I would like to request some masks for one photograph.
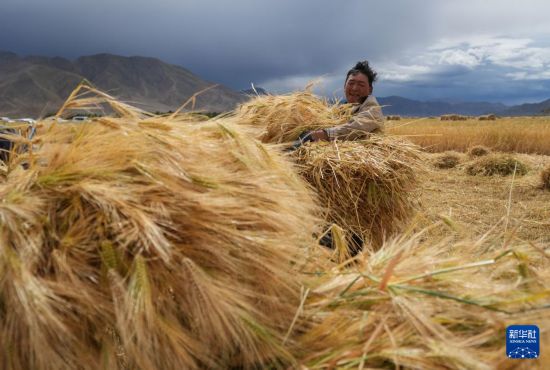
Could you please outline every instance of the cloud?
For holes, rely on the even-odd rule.
[[[433,70],[437,67],[452,66],[460,66],[471,69],[484,65],[493,65],[499,67],[509,67],[519,69],[544,69],[550,64],[550,48],[535,46],[535,40],[522,38],[521,39],[498,37],[475,37],[471,39],[443,40],[412,57],[413,65],[420,64]],[[409,67],[405,64],[402,68]]]
[[[328,95],[341,90],[345,72],[359,60],[368,59],[381,76],[375,90],[379,94],[409,95],[416,98],[468,96],[484,97],[478,92],[483,91],[490,99],[509,98],[509,90],[517,90],[521,82],[541,82],[536,89],[526,84],[521,86],[521,92],[528,96],[550,95],[544,88],[550,67],[550,23],[547,18],[550,13],[550,3],[546,0],[525,0],[518,2],[466,0],[456,1],[416,0],[394,0],[390,2],[355,0],[340,2],[325,0],[235,0],[230,2],[219,0],[186,1],[160,0],[153,2],[142,0],[3,0],[0,6],[0,49],[15,51],[20,54],[58,55],[70,58],[103,52],[125,55],[152,56],[187,68],[205,79],[225,84],[235,89],[249,88],[250,82],[280,92],[301,88],[317,76],[326,76],[322,86]],[[491,90],[485,86],[498,86],[498,90]]]
[[[514,80],[524,81],[543,80],[549,80],[550,82],[550,70],[543,70],[545,71],[527,72],[523,71],[519,72],[515,72],[507,73],[506,76]]]
[[[484,35],[475,35],[471,37],[462,37],[442,39],[423,50],[411,51],[396,61],[386,61],[380,64],[381,76],[380,85],[386,85],[381,91],[392,94],[397,94],[413,90],[416,96],[421,96],[425,99],[463,97],[492,100],[504,99],[517,100],[519,96],[536,96],[542,99],[547,98],[550,93],[547,89],[550,85],[550,48],[541,41],[531,38],[520,38]],[[540,81],[539,85],[533,86],[532,81]]]
[[[384,81],[405,82],[421,79],[423,76],[427,76],[431,72],[430,66],[426,65],[413,64],[411,65],[402,65],[394,63],[390,63],[382,66],[380,70],[380,79]]]

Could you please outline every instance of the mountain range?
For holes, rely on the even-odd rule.
[[[508,106],[501,103],[479,102],[460,102],[430,101],[423,101],[413,100],[397,96],[391,96],[389,97],[380,97],[377,99],[382,107],[384,114],[389,115],[418,116],[416,117],[437,116],[444,114],[457,114],[475,116],[489,114],[495,114],[501,116],[523,116],[550,115],[550,99],[537,103]]]
[[[252,96],[268,94],[265,90],[259,87],[238,92],[227,87],[207,81],[180,66],[169,64],[154,58],[136,56],[128,57],[109,54],[100,54],[82,57],[72,60],[59,57],[30,56],[22,57],[10,52],[0,52],[0,115],[15,118],[24,117],[43,117],[56,112],[78,83],[84,79],[92,82],[96,87],[113,95],[123,101],[151,112],[164,112],[176,110],[194,94],[209,87],[214,86],[196,97],[195,109],[208,112],[224,112],[232,109]],[[435,116],[451,113],[467,115],[479,115],[492,113],[504,116],[527,115],[550,115],[550,99],[539,103],[508,106],[500,103],[470,102],[419,101],[396,96],[377,98],[386,115],[423,116]]]
[[[155,58],[137,57],[126,57],[108,54],[100,54],[81,57],[73,61],[58,57],[47,57],[37,56],[21,57],[11,52],[0,52],[0,115],[14,117],[41,117],[56,112],[78,83],[84,79],[90,81],[99,89],[115,96],[120,100],[152,112],[159,111],[164,112],[177,109],[194,94],[216,84],[202,79],[183,67],[169,64]],[[218,85],[197,96],[195,109],[210,112],[224,112],[232,109],[239,103],[246,101],[247,96],[222,85]]]

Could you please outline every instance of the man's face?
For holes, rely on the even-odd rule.
[[[370,95],[372,91],[371,86],[370,88],[368,77],[362,73],[357,73],[354,75],[350,75],[345,84],[345,94],[346,98],[349,103],[360,103],[362,98]]]

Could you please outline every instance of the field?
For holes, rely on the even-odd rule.
[[[544,347],[550,336],[550,258],[550,185],[543,186],[541,174],[550,164],[550,123],[544,118],[501,119],[494,122],[441,122],[434,119],[388,122],[390,134],[353,142],[307,143],[291,152],[281,149],[312,125],[334,125],[341,112],[306,93],[259,98],[235,114],[205,121],[187,115],[151,116],[88,86],[96,98],[70,98],[64,107],[108,102],[119,117],[95,117],[90,122],[75,124],[40,123],[35,137],[1,168],[0,190],[3,237],[0,241],[0,345],[8,355],[0,358],[0,368],[70,369],[227,368],[365,369],[369,368],[462,369],[548,368],[550,357]],[[503,340],[508,324],[539,324],[542,346],[541,358],[528,363],[507,359]],[[318,245],[330,226],[332,249]],[[358,234],[365,245],[360,253],[350,243]],[[483,145],[489,153],[470,151],[473,145]],[[422,145],[422,151],[403,137]]]
[[[431,221],[443,216],[453,221],[455,227],[462,235],[472,237],[481,235],[495,227],[497,231],[503,231],[514,232],[517,237],[534,242],[541,246],[550,246],[550,191],[541,189],[540,171],[550,165],[550,156],[521,154],[516,158],[527,164],[531,170],[524,176],[471,176],[466,173],[465,168],[472,160],[465,155],[461,156],[461,162],[457,167],[449,169],[434,168],[425,175],[424,184],[419,195],[423,211]],[[440,154],[434,153],[429,155],[430,160],[435,160]]]
[[[475,118],[464,121],[442,121],[438,118],[403,119],[399,121],[388,121],[388,133],[405,136],[428,151],[433,152],[439,152],[449,150],[465,151],[473,145],[483,145],[491,148],[496,151],[550,155],[550,117],[517,117],[515,118],[499,118],[494,121],[480,121]]]
[[[456,167],[445,169],[434,167],[425,175],[424,185],[419,195],[423,209],[430,220],[443,216],[452,220],[459,231],[470,236],[481,235],[494,227],[499,230],[513,231],[518,237],[548,246],[550,239],[550,191],[541,188],[540,172],[550,165],[550,117],[518,117],[516,118],[500,118],[495,121],[480,121],[473,119],[462,121],[441,121],[437,118],[406,119],[399,121],[388,121],[388,133],[406,137],[427,151],[430,162],[435,162],[447,151],[452,151],[460,160]],[[510,154],[529,167],[526,176],[471,176],[466,173],[466,167],[476,159],[466,155],[468,149],[477,145],[482,145],[499,155]]]

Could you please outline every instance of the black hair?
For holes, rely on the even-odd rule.
[[[369,66],[369,62],[365,60],[366,61],[363,61],[357,62],[355,66],[347,72],[346,79],[346,83],[350,75],[356,75],[357,73],[361,73],[367,77],[369,81],[369,84],[371,88],[373,87],[373,83],[377,80],[377,76],[378,74]]]

